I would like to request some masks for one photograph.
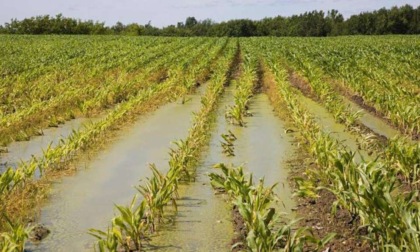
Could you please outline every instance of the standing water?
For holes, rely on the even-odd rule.
[[[288,171],[286,161],[290,160],[292,155],[295,155],[295,150],[292,144],[293,139],[290,135],[286,134],[286,127],[279,117],[274,114],[268,98],[265,94],[258,94],[253,99],[250,107],[251,109],[252,117],[247,118],[247,122],[246,127],[241,129],[243,137],[239,138],[235,144],[235,152],[240,159],[238,161],[245,163],[245,167],[252,173],[256,183],[257,179],[264,178],[265,186],[270,186],[276,183],[278,184],[275,189],[276,194],[280,200],[279,210],[290,214],[295,206],[292,196],[292,191],[288,182]]]
[[[227,161],[222,155],[220,145],[220,134],[225,133],[227,126],[224,116],[224,111],[219,109],[216,120],[216,128],[210,140],[210,148],[203,153],[204,160],[198,167],[196,171],[196,181],[186,185],[180,185],[179,190],[180,198],[177,202],[178,206],[178,212],[172,226],[165,226],[161,232],[152,238],[152,242],[151,250],[166,251],[230,251],[229,243],[231,242],[234,232],[231,220],[231,211],[228,204],[224,203],[227,199],[225,195],[215,195],[210,183],[207,173],[212,171],[212,166],[217,163]],[[227,105],[232,97],[232,87],[228,87],[225,92],[225,96],[221,99],[220,108]]]
[[[348,105],[352,112],[361,111],[361,116],[359,120],[361,123],[370,129],[374,132],[380,135],[382,135],[389,139],[401,134],[397,131],[397,130],[393,128],[385,122],[379,118],[367,112],[357,104],[352,102],[346,98],[343,98],[346,105],[347,104]]]
[[[153,249],[160,251],[230,251],[230,243],[234,237],[230,203],[226,203],[227,195],[215,195],[210,183],[207,173],[218,171],[212,168],[214,164],[222,162],[227,164],[231,163],[238,165],[245,163],[245,167],[254,174],[255,178],[265,177],[266,185],[277,183],[281,184],[276,189],[276,194],[282,199],[283,203],[277,206],[279,210],[289,212],[294,206],[287,178],[287,171],[285,162],[293,151],[290,138],[283,134],[284,130],[282,122],[274,114],[270,108],[268,98],[264,95],[257,95],[252,104],[254,117],[249,118],[246,128],[234,126],[227,123],[225,119],[225,107],[233,104],[232,88],[228,87],[221,103],[216,122],[216,126],[210,141],[210,149],[203,154],[204,158],[202,165],[197,168],[197,180],[189,185],[183,186],[180,191],[181,197],[178,213],[173,226],[164,230],[157,236],[152,238]],[[222,153],[221,140],[221,134],[226,134],[230,129],[238,139],[234,142],[235,156],[227,157]]]
[[[62,125],[57,126],[59,127],[50,128],[43,130],[43,135],[39,136],[32,137],[29,141],[12,142],[7,148],[9,152],[0,154],[0,173],[4,168],[11,167],[16,168],[21,161],[26,161],[30,160],[32,156],[38,157],[42,155],[44,150],[48,148],[48,146],[54,147],[58,145],[61,140],[67,138],[71,134],[73,130],[77,130],[83,127],[83,125],[91,121],[93,119],[83,118],[78,118],[66,122]]]
[[[322,106],[314,101],[304,96],[299,96],[303,103],[301,103],[308,112],[313,115],[315,119],[325,133],[329,133],[330,136],[338,141],[347,147],[352,151],[356,153],[355,160],[359,162],[363,159],[368,161],[369,157],[367,152],[363,150],[359,150],[359,145],[357,141],[357,136],[347,131],[345,125],[337,123],[334,118],[332,114],[327,111],[327,109]]]
[[[105,230],[113,217],[114,204],[127,205],[137,191],[133,187],[143,182],[138,180],[152,175],[147,163],[154,162],[161,171],[167,171],[169,167],[167,163],[169,158],[168,151],[172,140],[185,137],[188,133],[192,113],[200,108],[200,97],[196,95],[190,95],[191,101],[183,105],[179,103],[172,103],[163,106],[150,115],[142,118],[125,132],[108,148],[98,153],[94,160],[79,164],[80,171],[74,176],[65,178],[54,187],[50,202],[42,209],[39,221],[51,230],[51,234],[38,245],[31,244],[27,247],[32,251],[93,251],[92,246],[95,242],[95,238],[87,234],[88,228],[96,228]]]

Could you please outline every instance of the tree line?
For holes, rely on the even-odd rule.
[[[239,37],[262,36],[314,36],[319,37],[345,35],[373,35],[396,34],[420,34],[420,6],[413,8],[410,4],[399,7],[395,6],[389,9],[383,8],[370,12],[363,12],[346,19],[336,10],[331,10],[326,13],[322,11],[313,11],[287,17],[279,16],[266,18],[259,20],[240,19],[217,23],[209,19],[199,21],[194,17],[189,17],[183,22],[161,28],[153,27],[150,22],[144,25],[134,23],[125,25],[118,21],[114,26],[107,27],[104,22],[84,21],[77,19],[64,17],[60,14],[53,16],[46,15],[27,18],[22,20],[12,19],[10,23],[0,24],[0,33],[5,34],[60,34],[123,35],[158,36],[222,36]]]

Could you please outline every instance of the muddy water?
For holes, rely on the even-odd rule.
[[[222,162],[236,165],[245,164],[245,168],[257,178],[265,177],[266,185],[277,183],[281,184],[276,189],[277,195],[284,201],[275,205],[283,212],[290,212],[294,205],[291,196],[291,191],[287,182],[287,172],[285,161],[293,151],[290,137],[283,135],[284,129],[283,124],[272,112],[268,99],[264,94],[256,96],[251,106],[254,116],[248,119],[247,127],[243,128],[228,124],[225,119],[225,107],[233,103],[232,88],[228,88],[221,102],[217,117],[215,129],[212,133],[209,150],[203,153],[204,159],[202,164],[197,171],[198,175],[197,181],[187,186],[182,186],[179,211],[174,224],[152,239],[153,249],[160,251],[230,251],[230,243],[234,235],[230,206],[226,201],[226,195],[215,195],[210,185],[207,173],[217,171],[212,168],[214,164]],[[238,139],[234,142],[235,146],[235,156],[227,157],[223,154],[220,142],[222,139],[220,135],[228,132],[228,129],[232,131]]]
[[[357,139],[356,135],[350,133],[343,124],[336,123],[334,117],[322,106],[316,102],[304,96],[300,96],[301,103],[308,112],[314,116],[316,121],[321,127],[324,132],[329,133],[331,137],[337,140],[350,149],[351,151],[356,152],[355,160],[358,162],[362,160],[362,158],[365,160],[370,160],[369,155],[364,151],[358,149]]]
[[[32,137],[29,141],[12,142],[7,148],[9,152],[0,154],[0,172],[6,167],[17,167],[21,161],[27,161],[33,156],[37,157],[42,155],[44,149],[45,151],[51,143],[51,147],[54,147],[58,145],[61,139],[65,139],[71,134],[73,130],[77,130],[83,127],[84,124],[89,123],[92,119],[84,118],[78,118],[69,121],[55,128],[48,128],[43,130],[43,135],[39,136]]]
[[[173,224],[163,228],[162,232],[152,238],[152,245],[150,250],[165,251],[230,251],[230,242],[234,234],[230,207],[226,202],[226,195],[215,195],[210,183],[207,174],[213,170],[212,166],[217,163],[230,161],[222,155],[220,144],[220,134],[225,133],[227,125],[224,116],[224,106],[230,104],[232,99],[232,87],[228,87],[221,101],[216,121],[216,125],[211,137],[209,149],[203,153],[203,160],[197,169],[197,176],[196,181],[189,184],[180,186],[179,190],[181,199],[177,201],[178,205],[178,213]]]
[[[374,132],[380,135],[382,135],[389,139],[401,134],[396,130],[379,118],[365,111],[365,110],[355,103],[345,98],[343,98],[346,105],[348,105],[350,109],[354,112],[358,111],[362,111],[362,114],[359,120],[361,123],[370,129]]]
[[[259,94],[252,100],[251,109],[252,117],[247,118],[247,127],[243,129],[243,138],[238,138],[236,151],[238,155],[242,155],[242,161],[245,162],[246,166],[253,175],[256,183],[257,179],[264,178],[265,185],[268,186],[278,183],[275,191],[281,202],[279,202],[279,208],[282,212],[291,213],[293,208],[295,207],[295,203],[292,198],[292,192],[287,179],[289,171],[285,162],[295,154],[295,150],[292,144],[293,138],[289,135],[285,133],[286,128],[283,122],[274,114],[268,98],[265,94]]]
[[[200,95],[189,96],[192,100],[183,105],[179,102],[168,104],[163,106],[153,113],[142,118],[119,136],[111,146],[98,153],[93,160],[79,163],[80,171],[74,176],[65,178],[54,187],[51,200],[42,210],[39,222],[44,224],[51,230],[51,234],[40,244],[28,246],[33,251],[92,251],[92,244],[96,240],[87,234],[88,228],[98,228],[104,230],[112,219],[113,215],[114,204],[128,204],[136,191],[133,186],[140,184],[139,179],[149,177],[151,173],[147,163],[154,162],[162,172],[167,170],[168,152],[172,140],[185,138],[190,124],[192,113],[200,108]]]

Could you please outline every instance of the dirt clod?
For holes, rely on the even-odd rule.
[[[30,234],[30,239],[35,242],[38,242],[44,239],[50,234],[50,230],[48,229],[43,225],[41,224],[37,224],[39,225],[34,226]]]

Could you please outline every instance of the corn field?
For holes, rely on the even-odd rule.
[[[160,154],[145,155],[144,163],[128,164],[138,168],[136,172],[121,165],[109,164],[119,174],[137,179],[137,184],[113,183],[109,192],[125,188],[132,194],[108,194],[114,206],[99,207],[106,213],[93,226],[75,231],[90,241],[79,250],[88,248],[92,251],[214,251],[216,242],[226,251],[395,251],[420,251],[420,40],[418,36],[361,36],[325,38],[198,38],[98,36],[0,36],[0,251],[72,251],[54,234],[59,228],[43,214],[52,202],[54,187],[85,172],[78,165],[85,161],[97,175],[90,177],[90,184],[101,193],[100,177],[108,175],[94,166],[102,153],[112,152],[122,137],[164,111],[186,111],[187,106],[196,106],[182,138],[173,138],[170,147],[158,146],[166,151],[163,164],[157,160]],[[216,240],[203,228],[199,236],[206,237],[206,249],[197,245],[191,249],[195,241],[177,229],[179,220],[193,213],[183,210],[190,191],[198,182],[200,187],[209,187],[212,192],[201,196],[208,205],[215,196],[229,213],[226,220],[214,219],[216,231],[219,224],[236,231],[225,235],[225,241]],[[290,150],[278,157],[267,157],[268,151],[252,148],[253,141],[246,141],[250,127],[258,129],[258,121],[266,120],[258,111],[258,106],[268,107],[283,129],[267,137],[283,139]],[[71,128],[71,134],[45,146],[38,147],[41,151],[27,159],[19,158],[19,150],[14,154],[14,144],[30,143],[48,134],[49,129],[60,130],[71,121],[79,118],[93,119],[80,128]],[[162,123],[168,130],[156,133],[149,131],[134,140],[140,143],[150,136],[157,144],[164,133],[171,134],[171,127],[178,125],[175,117]],[[159,237],[169,232],[181,237],[179,245],[157,246]],[[36,224],[43,222],[52,230],[49,236],[37,239]],[[396,133],[388,136],[362,119],[381,121],[379,126]],[[271,176],[269,168],[287,171],[283,182]],[[290,211],[283,212],[282,202],[286,197],[297,205]],[[13,167],[4,161],[7,155],[15,155],[19,163]],[[95,214],[87,214],[97,206],[91,203],[92,209],[78,209],[93,220]],[[213,219],[211,212],[200,214],[201,218]],[[259,132],[256,141],[269,141],[262,138],[265,132]],[[213,164],[205,162],[207,156],[215,156]],[[257,170],[265,177],[257,178],[251,170]],[[73,179],[68,188],[77,187],[79,182]],[[220,135],[215,133],[219,125],[225,125]],[[260,158],[257,167],[249,161],[254,158]],[[274,164],[266,164],[271,158],[282,160]],[[267,97],[267,102],[260,104],[258,97]],[[83,193],[91,202],[90,190]],[[283,193],[286,187],[294,194]],[[139,148],[138,155],[148,150]]]

